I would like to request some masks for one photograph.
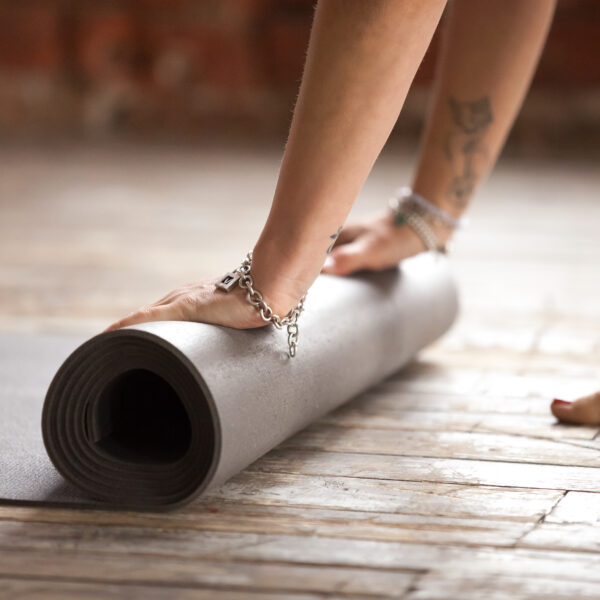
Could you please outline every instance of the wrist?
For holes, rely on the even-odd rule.
[[[426,249],[437,249],[443,251],[451,238],[453,231],[464,224],[462,220],[455,217],[444,210],[438,205],[416,192],[410,187],[405,186],[397,189],[394,195],[390,198],[389,203],[391,210],[391,221],[394,226],[408,225],[420,240]]]
[[[282,240],[265,235],[261,235],[254,247],[251,272],[255,285],[275,313],[282,317],[295,307],[302,295],[306,293],[318,275],[323,261],[318,262],[318,258],[306,253],[306,246],[300,247],[289,240]]]

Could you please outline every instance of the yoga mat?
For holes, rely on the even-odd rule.
[[[2,337],[0,374],[9,380],[8,391],[0,397],[0,499],[57,504],[103,505],[121,508],[164,509],[179,506],[222,483],[311,422],[389,376],[450,327],[457,313],[457,296],[445,256],[428,253],[403,261],[397,268],[379,272],[364,272],[348,277],[320,275],[310,289],[299,322],[299,344],[295,358],[288,358],[285,332],[269,326],[248,331],[191,322],[152,322],[98,335],[78,346],[59,367],[48,389],[42,409],[40,386],[61,358],[76,345],[73,340],[32,338],[40,343],[20,343],[17,336]],[[40,415],[43,441],[50,460],[43,453],[39,429]]]

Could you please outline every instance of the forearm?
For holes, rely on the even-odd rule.
[[[293,305],[292,297],[297,297],[310,286],[318,274],[334,237],[346,219],[354,201],[394,124],[412,80],[443,10],[444,0],[326,0],[317,7],[303,78],[270,214],[254,250],[254,278],[258,289],[263,289],[282,310]]]
[[[484,179],[494,164],[523,100],[536,66],[550,25],[555,4],[553,0],[455,0],[448,16],[437,71],[433,102],[423,138],[413,190],[441,206],[455,216],[459,216],[465,209],[475,189]]]

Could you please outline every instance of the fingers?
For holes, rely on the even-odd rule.
[[[554,400],[551,405],[551,413],[561,421],[567,423],[596,425],[600,424],[600,392],[583,397],[573,402],[557,399]]]
[[[182,318],[180,306],[176,303],[158,306],[154,305],[144,307],[115,322],[103,331],[110,331],[133,325],[151,321],[174,320],[179,320]]]
[[[333,246],[335,248],[341,245],[349,243],[355,240],[359,235],[363,233],[366,229],[365,225],[360,223],[347,223],[342,229],[340,233],[337,237]]]
[[[358,237],[355,241],[341,245],[333,249],[326,259],[322,269],[322,273],[338,275],[346,275],[361,269],[370,268],[372,250],[371,245],[365,237]]]
[[[154,307],[163,306],[171,303],[183,293],[181,290],[174,290],[167,294],[157,301],[150,305]]]

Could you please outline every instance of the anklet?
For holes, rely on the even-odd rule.
[[[252,261],[252,251],[249,251],[239,267],[232,272],[226,273],[219,282],[214,285],[218,288],[228,293],[235,287],[236,283],[243,289],[247,289],[246,296],[247,301],[255,307],[259,312],[262,319],[266,322],[272,323],[277,329],[281,329],[287,325],[289,355],[292,359],[296,354],[296,348],[298,344],[298,319],[304,308],[304,302],[306,297],[306,293],[301,297],[296,307],[290,310],[286,316],[281,317],[274,313],[270,306],[265,301],[261,293],[255,289],[253,279],[250,272]]]

